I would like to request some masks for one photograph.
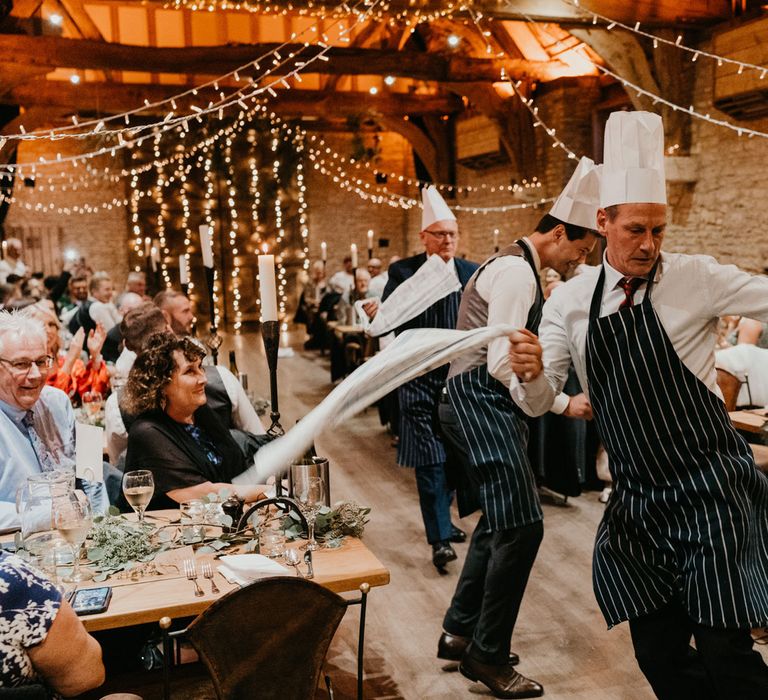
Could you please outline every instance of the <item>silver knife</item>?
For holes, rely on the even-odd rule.
[[[305,578],[312,579],[314,576],[312,558],[312,550],[305,550],[304,557],[304,562],[307,566],[308,570]]]

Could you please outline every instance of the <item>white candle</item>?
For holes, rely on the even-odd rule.
[[[189,274],[188,263],[185,255],[179,255],[179,270],[180,284],[184,285],[189,284]]]
[[[373,251],[374,231],[372,230],[368,230],[367,234],[367,238],[368,244],[367,246],[369,251]]]
[[[356,244],[352,243],[350,247],[350,252],[352,267],[356,269],[358,266],[358,253]]]
[[[202,258],[204,266],[210,268],[214,268],[211,232],[211,227],[206,224],[199,225]]]
[[[321,241],[321,260],[324,262],[328,261],[327,260],[327,245],[325,241]]]
[[[261,309],[261,321],[278,321],[274,255],[259,255],[258,257]]]
[[[156,247],[152,246],[150,252],[151,253],[150,257],[151,267],[153,272],[157,272],[157,264],[158,252]]]
[[[149,258],[151,253],[151,239],[148,237],[146,237],[144,242],[145,244],[144,249],[144,253],[146,258]]]
[[[499,229],[494,229],[493,236],[493,240],[494,248],[498,249]]]

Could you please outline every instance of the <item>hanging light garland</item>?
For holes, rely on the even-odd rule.
[[[163,196],[163,187],[164,183],[163,172],[163,168],[158,168],[157,173],[157,178],[155,190],[155,202],[158,208],[156,219],[156,227],[155,231],[158,240],[161,272],[167,289],[171,286],[171,282],[167,266],[167,261],[169,253],[167,245],[165,227],[165,222],[167,206]],[[159,136],[155,139],[153,146],[153,152],[156,159],[160,159],[160,139]],[[153,265],[156,264],[153,256]]]
[[[212,168],[213,162],[214,146],[210,145],[203,156],[203,162],[205,189],[203,209],[203,223],[209,226],[212,233],[216,230],[212,214],[214,203],[215,193],[216,177]],[[214,278],[212,298],[214,307],[213,311],[214,317],[214,326],[218,327],[220,323],[219,301],[220,291],[219,276],[217,267],[214,263]],[[216,258],[216,236],[211,233],[211,245],[214,261]]]
[[[224,153],[225,173],[225,179],[227,191],[227,201],[230,211],[230,229],[228,235],[232,265],[231,277],[232,295],[233,326],[235,333],[239,334],[242,324],[242,314],[240,308],[241,294],[240,269],[238,261],[239,250],[237,240],[238,228],[238,215],[235,198],[237,194],[234,184],[234,178],[232,160],[232,136],[228,135],[225,140]]]
[[[599,20],[606,25],[607,30],[611,31],[617,28],[622,29],[651,40],[655,50],[661,44],[677,48],[691,55],[691,62],[696,62],[701,56],[716,61],[718,66],[726,64],[736,66],[738,75],[743,75],[745,70],[757,72],[761,80],[765,79],[768,72],[767,67],[731,58],[688,46],[682,43],[682,34],[678,35],[674,41],[654,34],[641,29],[641,23],[638,21],[632,26],[611,18],[589,9],[582,7],[579,0],[561,0],[579,9],[583,15],[592,17],[592,23],[596,25]]]

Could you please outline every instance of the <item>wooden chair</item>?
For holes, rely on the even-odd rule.
[[[361,604],[360,632],[358,654],[358,697],[362,699],[364,628],[368,584],[361,584],[361,598],[349,601],[313,582],[298,577],[273,577],[257,581],[223,596],[197,617],[186,630],[168,632],[171,622],[170,618],[162,618],[160,625],[164,632],[166,682],[164,698],[170,698],[170,666],[173,658],[172,639],[183,634],[196,650],[209,672],[217,697],[221,700],[303,700],[314,697],[328,648],[348,605]],[[330,682],[326,676],[326,683],[332,698]]]

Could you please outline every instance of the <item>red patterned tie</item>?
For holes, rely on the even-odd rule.
[[[625,298],[620,305],[619,309],[634,307],[634,300],[633,298],[635,293],[641,284],[645,281],[643,278],[635,277],[623,277],[617,284],[624,290]]]

